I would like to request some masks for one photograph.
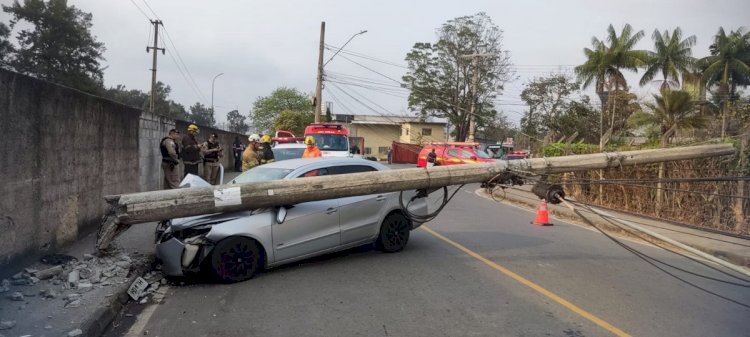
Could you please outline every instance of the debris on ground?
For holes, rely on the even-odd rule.
[[[0,320],[0,330],[6,330],[11,329],[16,325],[16,321],[10,321]]]
[[[17,292],[13,292],[9,297],[11,300],[16,301],[22,301],[24,300],[24,296],[21,292],[15,291]]]
[[[68,337],[72,337],[81,336],[83,333],[84,332],[80,329],[76,329],[71,331],[67,334]]]
[[[50,265],[61,265],[70,263],[72,261],[77,261],[77,258],[69,255],[61,254],[50,254],[41,257],[40,260],[42,263]]]

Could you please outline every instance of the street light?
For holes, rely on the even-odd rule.
[[[213,78],[212,82],[211,101],[211,109],[212,115],[214,112],[214,88],[215,80],[220,76],[224,74],[225,73],[219,73]]]
[[[356,33],[347,40],[334,54],[331,58],[323,64],[323,67],[329,63],[341,50],[343,50],[346,45],[357,36],[362,34],[367,33],[367,30],[363,30],[357,33]]]
[[[366,30],[361,31],[355,34],[347,40],[341,48],[327,61],[323,63],[324,40],[325,34],[325,22],[321,22],[321,26],[320,41],[317,78],[316,89],[315,95],[316,99],[315,103],[314,120],[315,123],[320,123],[321,108],[322,100],[321,98],[322,94],[323,70],[324,66],[332,60],[353,38],[359,35],[363,34],[367,32]]]

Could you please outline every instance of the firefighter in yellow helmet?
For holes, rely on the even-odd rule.
[[[190,174],[199,175],[199,165],[201,162],[201,151],[200,146],[195,136],[200,132],[198,126],[194,124],[190,124],[187,129],[188,134],[182,137],[182,147],[180,150],[182,153],[182,158],[184,165],[185,175]]]
[[[264,164],[269,163],[274,161],[274,156],[271,144],[272,140],[269,135],[263,135],[260,140],[260,144],[258,144],[258,156],[260,164]]]
[[[302,158],[306,158],[321,157],[321,152],[319,149],[315,144],[315,138],[312,136],[307,136],[304,141],[304,142],[307,146],[307,147],[304,152]]]

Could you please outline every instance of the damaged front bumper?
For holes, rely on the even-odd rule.
[[[177,232],[172,232],[169,222],[163,222],[157,227],[156,236],[156,255],[163,265],[163,271],[166,275],[173,276],[184,276],[188,272],[198,272],[202,261],[208,254],[213,245],[205,236],[210,230],[211,226],[200,226],[191,228]]]

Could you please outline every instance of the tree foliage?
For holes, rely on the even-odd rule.
[[[199,125],[213,127],[216,125],[216,122],[213,111],[208,107],[204,106],[201,102],[196,102],[194,105],[190,106],[190,112],[188,116],[189,121],[195,123]]]
[[[513,125],[513,124],[503,112],[498,112],[494,117],[494,118],[486,122],[485,125],[478,129],[477,134],[482,138],[488,140],[502,141],[506,138],[511,137],[518,131]]]
[[[496,97],[503,89],[503,85],[510,77],[510,65],[508,53],[502,49],[502,32],[485,12],[473,15],[460,17],[448,21],[438,29],[438,39],[436,43],[417,42],[406,56],[409,70],[403,79],[411,91],[408,100],[409,108],[425,116],[429,115],[446,119],[457,128],[456,140],[464,140],[468,132],[470,104],[473,100],[476,104],[475,119],[478,127],[482,127],[492,120],[496,113],[493,102]],[[478,81],[476,94],[472,93],[471,86],[473,73],[477,71]],[[471,57],[465,57],[473,54],[480,55],[477,68],[472,67]]]
[[[275,122],[283,111],[291,111],[301,113],[307,112],[312,113],[312,106],[307,96],[296,89],[284,87],[279,87],[272,92],[269,96],[262,97],[258,97],[253,104],[251,115],[254,128],[261,132],[268,132],[275,128]]]
[[[250,127],[246,122],[246,117],[240,114],[238,110],[232,110],[227,114],[227,118],[229,131],[241,134],[245,134],[249,131]]]
[[[558,117],[567,107],[570,100],[570,95],[578,90],[578,84],[572,81],[568,76],[561,74],[554,74],[547,76],[537,77],[527,84],[521,94],[521,98],[529,107],[521,128],[528,134],[535,136],[546,133],[548,130],[556,131],[551,128],[552,121]]]
[[[188,119],[188,113],[183,105],[175,102],[168,97],[171,92],[171,87],[160,81],[156,83],[156,92],[154,113],[168,117],[183,120]],[[118,85],[105,90],[102,94],[108,98],[121,103],[148,111],[150,106],[150,94],[137,89],[132,89],[128,90],[124,85]]]
[[[314,112],[283,110],[277,117],[274,122],[274,130],[285,130],[293,132],[296,135],[302,135],[306,126],[314,122]]]
[[[633,126],[653,126],[659,128],[662,144],[670,143],[673,135],[680,130],[690,128],[699,128],[704,126],[706,122],[705,118],[699,114],[691,95],[685,91],[677,91],[667,90],[662,92],[662,95],[653,95],[655,103],[646,103],[647,111],[638,111],[630,116],[628,123]]]
[[[696,42],[696,36],[693,35],[683,39],[681,30],[678,26],[670,35],[669,31],[660,32],[656,29],[651,36],[654,42],[654,51],[648,51],[646,61],[644,73],[640,81],[640,85],[643,86],[661,74],[663,82],[661,86],[662,90],[680,86],[682,75],[688,72],[695,61],[692,56],[692,48]]]
[[[13,44],[9,41],[10,33],[10,28],[4,23],[0,21],[0,66],[5,66],[10,60],[10,58],[15,51]]]
[[[91,93],[101,93],[103,89],[103,73],[99,61],[104,60],[102,55],[105,50],[104,44],[97,41],[90,31],[92,24],[92,15],[67,4],[67,0],[24,0],[23,5],[16,0],[9,6],[3,5],[3,10],[11,15],[10,28],[12,29],[20,22],[28,23],[31,28],[21,28],[17,35],[18,47],[11,58],[10,63],[16,71],[34,76]]]
[[[606,39],[602,41],[596,37],[592,37],[592,48],[583,48],[586,59],[585,63],[576,67],[574,71],[579,81],[584,89],[588,87],[593,83],[602,105],[601,112],[607,111],[608,94],[621,88],[626,89],[627,83],[622,70],[629,70],[637,72],[637,68],[645,64],[647,52],[634,49],[635,45],[644,35],[643,31],[634,32],[633,27],[626,23],[619,35],[612,25],[608,26]]]

